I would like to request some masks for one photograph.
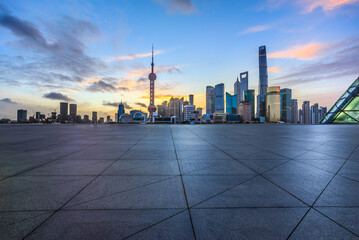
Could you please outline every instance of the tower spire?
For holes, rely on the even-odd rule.
[[[154,56],[153,43],[152,45],[152,57],[151,70],[152,74],[153,73],[154,67]]]

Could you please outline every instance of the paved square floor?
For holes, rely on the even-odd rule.
[[[359,239],[359,125],[268,125],[0,125],[0,239],[203,239]]]

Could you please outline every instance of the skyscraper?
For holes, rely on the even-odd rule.
[[[158,115],[162,117],[168,116],[167,111],[167,101],[163,101],[161,105],[157,105],[157,107]]]
[[[299,109],[299,115],[298,113],[299,118],[298,122],[301,124],[305,123],[304,122],[303,110],[301,109]]]
[[[122,105],[122,100],[118,107],[117,120],[116,118],[117,122],[120,122],[120,118],[123,113],[125,113],[125,109],[123,103]]]
[[[280,90],[281,106],[281,121],[285,122],[286,123],[291,123],[292,111],[291,113],[292,103],[292,93],[291,89],[285,88]]]
[[[77,109],[77,104],[70,104],[70,114],[69,114],[71,117],[72,122],[75,122],[76,121]]]
[[[184,106],[184,111],[183,109],[184,115],[184,121],[194,121],[195,119],[194,113],[195,111],[195,106],[193,105],[188,105]]]
[[[302,105],[303,122],[303,124],[310,124],[311,122],[311,118],[310,114],[311,116],[310,105],[310,101],[304,101]]]
[[[319,114],[319,107],[318,103],[315,103],[315,104],[311,106],[311,124],[319,124],[320,117]]]
[[[206,114],[213,114],[214,112],[215,106],[214,108],[215,98],[214,87],[210,86],[207,86],[206,89]]]
[[[189,96],[189,105],[194,105],[194,97],[191,93]]]
[[[195,110],[198,111],[199,116],[201,117],[202,115],[202,107],[201,109],[200,107]]]
[[[68,109],[68,103],[66,102],[60,102],[60,121],[63,122],[67,121]]]
[[[215,85],[215,112],[218,113],[224,113],[224,84],[222,83]]]
[[[17,112],[17,122],[20,123],[25,123],[27,120],[27,110],[19,109]]]
[[[266,46],[260,46],[259,49],[259,83],[258,90],[259,90],[257,98],[257,115],[260,119],[260,117],[265,117],[266,115],[266,96],[268,85],[268,80],[267,63],[266,50]]]
[[[41,112],[36,112],[36,120],[40,120],[40,118]]]
[[[226,113],[232,114],[236,114],[237,112],[237,108],[238,106],[236,105],[237,101],[237,95],[232,95],[227,92],[226,93]]]
[[[238,113],[240,116],[240,118],[241,122],[245,123],[246,122],[251,122],[252,118],[251,109],[251,102],[247,100],[243,100],[242,102],[241,100],[238,106]]]
[[[242,90],[241,92],[241,83],[238,78],[237,76],[237,79],[235,83],[234,84],[234,95],[238,96],[237,97],[236,106],[238,106],[238,105],[241,100],[240,98]]]
[[[97,113],[98,112],[94,111],[92,113],[92,123],[97,123],[98,121]]]
[[[268,87],[268,89],[266,95],[266,108],[267,106],[266,113],[266,121],[271,122],[275,122],[280,121],[281,117],[281,113],[280,108],[281,110],[280,91],[280,87],[278,86],[274,86],[272,87]]]
[[[292,107],[291,112],[291,123],[296,124],[297,124],[299,120],[298,119],[298,104],[297,99],[292,99],[291,102]]]
[[[183,101],[181,103],[181,99],[172,97],[169,102],[168,105],[168,115],[171,116],[175,116],[179,118],[180,118],[182,114],[181,113],[182,109]]]
[[[240,94],[240,101],[244,100],[244,91],[247,90],[248,90],[248,72],[249,71],[240,73],[240,81],[241,85]]]
[[[254,121],[255,107],[255,91],[253,90],[245,90],[244,93],[244,100],[250,101],[251,107],[251,120]]]
[[[152,48],[152,59],[151,68],[151,72],[148,77],[150,81],[150,103],[148,107],[148,110],[150,114],[149,118],[151,122],[153,117],[153,112],[156,112],[156,106],[154,105],[155,93],[155,81],[157,76],[156,75],[154,72],[154,68],[153,53],[153,45]]]

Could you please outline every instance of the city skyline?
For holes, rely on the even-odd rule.
[[[232,1],[226,3],[210,2],[206,4],[196,1],[142,1],[143,9],[154,10],[148,13],[127,2],[119,4],[109,3],[105,6],[98,2],[63,4],[59,2],[49,5],[40,0],[30,4],[25,1],[5,1],[0,7],[0,47],[2,54],[0,58],[0,70],[3,74],[0,78],[0,118],[16,119],[16,110],[27,109],[30,116],[38,111],[49,113],[58,108],[60,101],[76,102],[79,115],[90,115],[93,110],[101,117],[115,114],[119,102],[123,101],[127,108],[146,110],[149,100],[148,89],[151,57],[150,46],[154,42],[158,79],[156,83],[156,106],[172,97],[186,97],[193,93],[195,106],[205,109],[206,86],[224,83],[224,92],[233,93],[233,84],[240,73],[248,71],[248,89],[254,89],[257,97],[259,80],[258,65],[258,47],[263,45],[267,47],[268,85],[293,89],[293,98],[298,99],[298,107],[306,100],[330,108],[358,75],[357,43],[359,30],[354,23],[358,17],[354,14],[358,7],[358,1],[318,1],[310,0],[293,3],[273,0],[248,3],[239,3]],[[150,14],[152,20],[144,23]],[[197,31],[201,31],[204,36],[199,36]],[[168,28],[171,24],[177,28]],[[237,15],[230,15],[237,10]],[[140,13],[134,14],[137,9]],[[215,13],[217,7],[220,11]]]

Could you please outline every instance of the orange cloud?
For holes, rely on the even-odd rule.
[[[107,61],[110,62],[120,60],[132,60],[137,58],[141,58],[148,57],[152,55],[151,51],[150,53],[136,54],[131,54],[123,56],[113,57],[108,58]],[[165,51],[159,50],[158,50],[154,52],[154,55],[157,55],[162,53]]]
[[[304,13],[309,13],[316,9],[316,8],[321,7],[325,12],[330,11],[331,11],[342,6],[347,5],[353,4],[357,2],[359,2],[359,0],[301,0],[296,2],[301,5],[302,5],[304,9]]]
[[[276,66],[277,67],[272,67],[268,68],[268,71],[271,72],[278,72],[280,69],[280,67]]]
[[[77,90],[69,88],[66,88],[66,91],[73,93],[76,93],[77,91]]]
[[[275,52],[268,55],[269,58],[289,58],[303,60],[309,60],[316,59],[319,55],[319,53],[323,50],[326,45],[322,43],[309,43],[311,44],[303,45],[298,45],[291,49],[283,51]]]
[[[258,25],[260,26],[256,26],[248,28],[241,32],[241,36],[242,35],[258,32],[264,31],[269,29],[273,27],[270,25]]]
[[[87,79],[82,82],[86,83],[96,82],[102,79],[100,78],[90,78],[92,79]]]

